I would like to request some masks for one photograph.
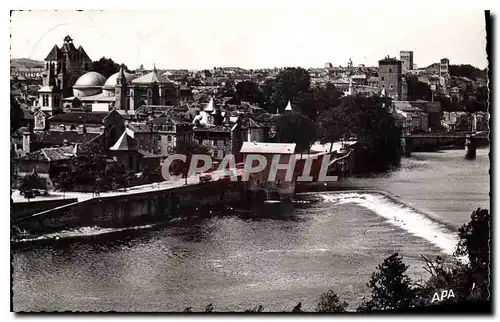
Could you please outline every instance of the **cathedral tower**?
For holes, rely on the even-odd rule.
[[[116,82],[115,94],[116,98],[115,103],[115,108],[118,110],[128,110],[128,105],[129,101],[127,100],[128,82],[125,76],[123,69],[123,67],[120,67]]]

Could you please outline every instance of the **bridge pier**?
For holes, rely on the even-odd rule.
[[[476,150],[477,146],[476,141],[473,137],[469,136],[466,137],[465,148],[466,153],[465,157],[468,159],[475,159],[476,155]]]

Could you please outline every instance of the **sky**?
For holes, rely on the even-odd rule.
[[[70,35],[77,47],[81,45],[93,61],[105,56],[134,69],[143,64],[146,69],[154,67],[168,69],[184,68],[189,69],[201,69],[217,67],[267,68],[288,66],[323,67],[329,61],[335,66],[345,66],[350,58],[357,65],[378,66],[378,60],[386,56],[399,57],[399,50],[413,50],[415,64],[422,68],[436,62],[443,58],[449,58],[451,64],[470,64],[480,68],[487,66],[484,12],[477,9],[416,8],[403,10],[395,6],[382,8],[350,9],[329,6],[312,8],[285,7],[273,8],[178,8],[169,10],[139,11],[14,11],[11,16],[11,58],[27,58],[43,60],[55,44],[61,46],[66,35]]]

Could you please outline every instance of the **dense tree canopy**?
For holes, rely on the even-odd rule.
[[[297,106],[301,108],[305,93],[310,93],[310,87],[311,83],[310,76],[307,70],[300,68],[286,68],[279,73],[276,79],[268,80],[263,87],[263,107],[271,113],[275,113],[278,109],[281,113],[284,109],[288,101],[292,101]]]
[[[259,87],[255,82],[251,81],[243,81],[236,84],[236,97],[237,101],[246,101],[252,103],[256,103],[261,105],[263,101],[263,96],[262,92]]]
[[[466,77],[472,79],[482,78],[483,79],[487,78],[487,69],[481,70],[469,64],[464,64],[466,65],[450,65],[449,68],[449,72],[451,76],[464,77]]]
[[[306,152],[317,139],[317,130],[316,126],[309,118],[298,112],[293,111],[291,112],[280,115],[276,123],[276,135],[279,142],[284,143],[296,143],[298,151],[302,152]]]
[[[10,96],[10,126],[11,132],[15,131],[22,127],[25,121],[24,118],[24,113],[22,110],[20,105],[12,94]]]
[[[102,57],[97,61],[93,61],[92,64],[92,70],[101,74],[106,78],[107,78],[116,73],[119,71],[120,67],[123,67],[125,71],[128,71],[127,65],[115,63],[111,58]]]
[[[475,88],[472,85],[468,84],[464,92],[464,98],[462,103],[464,106],[466,111],[472,113],[481,111],[486,112],[488,111],[489,93],[487,86],[482,86]]]
[[[59,190],[66,191],[84,186],[91,187],[95,186],[96,182],[105,183],[101,179],[105,178],[106,164],[106,156],[101,146],[95,142],[81,147],[77,156],[72,158],[68,164],[60,167],[52,166],[49,174]]]
[[[327,313],[334,313],[345,312],[348,305],[348,303],[340,300],[337,294],[334,291],[330,290],[329,291],[321,295],[319,299],[318,303],[316,307],[316,312]]]
[[[390,99],[379,97],[349,96],[341,99],[341,103],[337,106],[333,106],[321,113],[318,119],[319,129],[319,138],[323,143],[354,138],[358,141],[356,171],[361,172],[384,171],[391,167],[399,164],[400,155],[401,137],[401,131],[396,125],[388,107],[391,104]]]
[[[408,94],[408,100],[412,101],[419,100],[424,100],[431,101],[432,99],[432,92],[430,86],[427,84],[418,80],[418,77],[414,76],[409,76],[408,78],[407,76]]]
[[[363,302],[358,309],[359,312],[368,311],[389,310],[404,309],[412,307],[416,298],[416,292],[412,284],[413,283],[406,273],[408,266],[403,263],[402,257],[396,253],[385,259],[383,263],[378,266],[377,270],[372,275],[370,281],[367,285],[371,290],[371,297]]]
[[[469,270],[471,278],[476,285],[479,294],[479,298],[484,299],[489,299],[489,281],[491,246],[491,217],[488,210],[479,208],[472,213],[470,222],[462,226],[459,230],[459,241],[455,253],[457,257],[467,256],[469,262],[467,266]]]
[[[226,97],[232,97],[236,95],[236,93],[235,84],[233,79],[227,79],[224,84],[220,91],[221,96]]]

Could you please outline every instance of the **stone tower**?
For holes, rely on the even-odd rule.
[[[381,90],[385,88],[386,95],[391,97],[395,100],[400,100],[402,95],[402,65],[401,61],[395,58],[391,58],[387,57],[379,61],[379,86]]]
[[[413,70],[414,66],[413,61],[413,51],[400,51],[400,59],[402,63],[402,72],[405,73],[409,71],[409,70]]]
[[[118,110],[128,110],[127,90],[128,90],[128,82],[126,78],[122,67],[121,66],[117,77],[115,92],[116,99],[115,102],[115,108]]]
[[[74,45],[71,36],[65,36],[63,44],[60,48],[56,45],[54,46],[45,59],[45,71],[43,77],[43,82],[44,86],[56,86],[62,93],[63,97],[68,97],[72,96],[72,87],[78,78],[86,72],[91,70],[92,61],[81,46],[77,49]]]

